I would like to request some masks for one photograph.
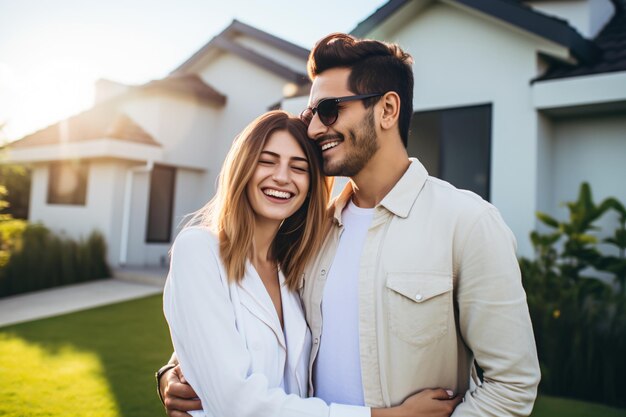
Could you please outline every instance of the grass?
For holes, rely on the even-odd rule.
[[[7,417],[127,417],[156,417],[165,415],[156,395],[153,374],[169,357],[172,349],[161,307],[161,297],[158,295],[76,313],[0,328],[0,416]],[[532,417],[626,417],[626,410],[573,400],[541,396],[536,404]]]
[[[0,417],[44,417],[58,416],[113,417],[123,416],[142,417],[166,416],[155,392],[154,372],[168,359],[172,349],[161,307],[161,296],[154,296],[66,315],[0,328]]]
[[[575,400],[555,397],[543,396],[539,396],[536,403],[531,417],[626,417],[626,409],[615,408],[603,405]]]

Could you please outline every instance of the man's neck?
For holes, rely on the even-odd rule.
[[[405,173],[410,164],[405,148],[401,144],[401,148],[393,147],[385,149],[381,148],[358,174],[350,178],[354,192],[352,200],[358,207],[365,208],[372,208],[379,204],[382,200],[391,190]]]

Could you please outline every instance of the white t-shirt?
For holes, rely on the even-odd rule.
[[[364,405],[361,373],[359,343],[359,326],[358,295],[360,259],[368,230],[373,218],[374,209],[359,208],[351,200],[341,215],[344,229],[340,237],[335,257],[328,273],[323,295],[322,306],[323,325],[321,333],[320,348],[315,362],[314,375],[315,396],[329,403],[339,403],[355,405]]]

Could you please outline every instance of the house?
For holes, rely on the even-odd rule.
[[[527,234],[538,226],[534,213],[539,210],[563,217],[561,202],[574,199],[581,181],[589,181],[597,199],[612,195],[626,202],[626,97],[626,0],[519,1],[515,0],[391,0],[354,28],[353,35],[400,43],[414,57],[415,95],[409,153],[420,158],[430,172],[460,187],[473,190],[496,205],[516,235],[521,256],[533,253]],[[111,265],[158,265],[166,262],[169,245],[184,215],[199,208],[214,192],[215,179],[233,137],[247,122],[276,104],[297,114],[307,105],[306,50],[236,21],[165,78],[135,88],[101,82],[98,103],[91,109],[11,144],[11,161],[34,164],[30,219],[77,237],[98,228],[107,237]]]
[[[398,43],[414,57],[414,113],[408,147],[410,155],[419,157],[431,174],[442,178],[461,188],[473,190],[497,206],[518,239],[518,252],[522,255],[533,254],[528,232],[537,228],[536,211],[544,211],[562,219],[567,213],[560,203],[576,199],[581,181],[590,182],[596,201],[613,195],[626,203],[626,16],[626,2],[605,0],[518,1],[513,0],[390,0],[351,31],[356,36]],[[306,97],[284,99],[283,107],[295,111],[306,105]]]
[[[18,140],[9,146],[8,160],[33,166],[29,219],[72,237],[86,236],[94,229],[103,233],[108,243],[108,261],[113,266],[157,266],[166,264],[170,244],[186,215],[200,208],[215,192],[216,179],[231,142],[237,133],[251,121],[289,93],[308,83],[305,73],[307,50],[240,22],[234,22],[165,78],[139,86],[126,86],[103,80],[97,84],[96,104],[90,109]]]

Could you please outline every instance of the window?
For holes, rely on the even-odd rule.
[[[146,242],[153,243],[169,243],[171,239],[172,220],[176,170],[174,168],[155,165],[151,172],[147,227]]]
[[[47,204],[79,205],[86,205],[86,197],[88,173],[88,167],[87,163],[79,161],[63,161],[61,162],[52,162],[49,166]]]
[[[480,105],[476,106],[430,111],[418,112],[413,115],[408,145],[409,155],[418,157],[430,174],[449,182],[458,188],[471,190],[487,200],[489,199],[491,147],[491,123],[492,105]]]

